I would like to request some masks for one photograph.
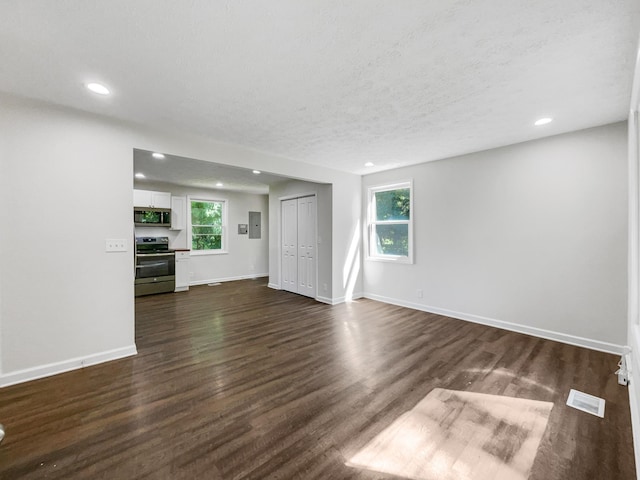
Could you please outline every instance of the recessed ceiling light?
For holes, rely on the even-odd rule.
[[[89,90],[97,94],[104,95],[109,95],[110,93],[109,89],[105,86],[101,84],[97,83],[88,83],[86,86]]]
[[[165,157],[165,155],[161,153],[152,153],[152,157],[156,159],[164,159]]]
[[[134,174],[135,177],[138,178],[143,179],[141,178],[146,178],[144,174],[139,172]]]
[[[374,163],[372,162],[367,162],[363,165],[366,167],[373,167],[374,165]]]
[[[259,175],[260,173],[261,175],[261,171],[257,170],[253,170],[253,174]]]
[[[219,182],[217,182],[216,185],[218,187],[222,187],[223,185],[223,183]]]
[[[553,119],[549,117],[544,117],[546,118],[541,118],[536,121],[535,121],[534,125],[537,126],[541,126],[549,123],[553,121]]]

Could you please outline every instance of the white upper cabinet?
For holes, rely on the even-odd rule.
[[[137,190],[134,189],[133,194],[133,199],[134,207],[151,207],[151,191]]]
[[[171,199],[171,230],[184,230],[186,227],[186,197],[182,196],[172,196]]]
[[[171,194],[168,192],[159,192],[134,189],[133,194],[134,207],[158,208],[169,209],[171,208]]]
[[[160,208],[171,209],[171,194],[168,192],[152,192],[152,203],[154,208]]]

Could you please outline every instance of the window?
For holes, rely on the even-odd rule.
[[[226,208],[226,201],[215,201],[196,199],[190,199],[190,221],[191,225],[190,232],[192,252],[223,253],[226,247],[225,234]]]
[[[369,259],[391,261],[406,263],[412,263],[412,212],[411,182],[369,188]]]

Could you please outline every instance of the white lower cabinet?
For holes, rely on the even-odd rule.
[[[189,290],[189,265],[190,251],[175,251],[175,292],[185,291]]]

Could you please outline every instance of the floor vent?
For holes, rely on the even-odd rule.
[[[571,389],[567,401],[567,405],[571,407],[599,417],[604,418],[605,404],[605,400],[573,389]]]
[[[222,284],[218,282],[216,283],[209,283],[206,285],[211,286],[218,286]]]

